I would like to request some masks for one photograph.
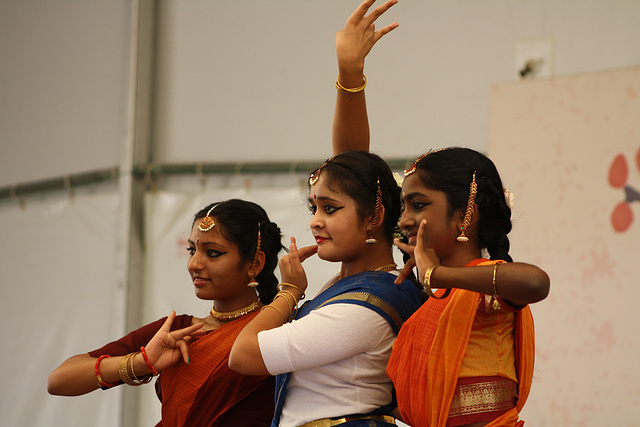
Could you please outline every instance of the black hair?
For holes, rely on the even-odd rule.
[[[215,219],[216,227],[224,238],[237,245],[241,259],[245,261],[253,261],[257,249],[258,223],[260,228],[261,242],[260,248],[265,254],[265,263],[263,268],[256,278],[259,284],[256,289],[258,290],[260,299],[263,304],[269,304],[273,299],[278,291],[277,286],[279,282],[274,272],[278,262],[278,254],[284,248],[281,242],[282,236],[280,228],[275,223],[270,221],[264,209],[255,203],[238,199],[230,199],[225,201],[210,204],[195,214],[193,224],[206,216],[208,211],[214,206],[216,206],[210,215]]]
[[[476,202],[479,212],[478,236],[481,248],[486,248],[492,260],[500,259],[510,262],[513,260],[509,254],[510,243],[507,234],[512,230],[511,211],[505,200],[504,190],[500,176],[493,162],[486,156],[472,149],[459,147],[451,147],[441,150],[437,150],[427,155],[418,161],[416,165],[416,173],[423,184],[432,189],[441,191],[445,193],[449,204],[449,214],[451,218],[458,209],[465,210],[469,198],[470,186],[474,172],[476,173],[477,191]]]
[[[385,210],[384,220],[382,224],[384,235],[391,244],[394,233],[398,232],[398,222],[401,211],[401,190],[396,181],[391,170],[386,162],[377,155],[364,151],[349,151],[334,156],[329,159],[311,175],[324,177],[328,186],[336,186],[344,193],[356,201],[356,210],[362,222],[366,216],[371,215],[375,210],[378,181],[382,195],[381,200]]]

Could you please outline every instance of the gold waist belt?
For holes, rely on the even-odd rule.
[[[496,380],[467,384],[458,384],[456,388],[450,408],[449,417],[507,410],[515,406],[517,390],[517,385],[514,381],[502,378],[492,377]]]
[[[309,422],[302,425],[299,427],[327,427],[336,426],[350,421],[363,420],[367,420],[380,421],[395,425],[395,418],[391,416],[383,415],[373,415],[369,416],[363,416],[347,417],[336,419],[325,418]]]

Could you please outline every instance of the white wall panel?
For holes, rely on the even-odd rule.
[[[0,206],[0,220],[3,243],[0,247],[0,307],[3,323],[0,333],[0,361],[0,397],[1,424],[5,426],[120,426],[120,393],[96,391],[86,396],[72,398],[47,395],[47,378],[49,373],[70,356],[90,351],[122,335],[124,324],[124,298],[115,236],[118,228],[118,195],[112,189],[91,194],[77,191],[73,197],[65,193],[27,200],[24,205],[10,204]]]
[[[640,88],[640,67],[626,69],[517,84],[500,84],[492,87],[489,153],[503,175],[503,183],[515,193],[514,228],[511,237],[514,259],[538,264],[551,276],[551,290],[548,298],[532,307],[536,322],[537,352],[532,392],[522,417],[534,426],[637,426],[640,397],[640,366],[637,362],[640,346],[638,338],[640,319],[636,304],[640,298]],[[625,159],[627,173],[611,185],[610,174],[614,160],[620,156]],[[614,213],[621,203],[625,204],[631,220],[615,230]],[[637,195],[625,203],[625,186]]]
[[[22,0],[18,1],[0,1],[0,109],[0,186],[9,185],[116,166],[120,161],[127,130],[127,124],[131,44],[132,4],[131,0],[103,1],[61,0],[57,1]]]
[[[297,1],[277,0],[266,2],[251,0],[222,1],[190,0],[160,3],[155,161],[161,162],[242,161],[315,159],[330,156],[329,137],[335,94],[334,82],[337,72],[333,38],[360,0]],[[489,87],[492,83],[517,80],[516,47],[522,41],[543,40],[552,44],[551,70],[557,75],[597,71],[640,64],[640,2],[624,0],[494,1],[400,1],[376,25],[381,26],[397,21],[401,26],[378,43],[368,59],[365,69],[374,149],[389,158],[413,157],[434,146],[463,145],[486,150]]]

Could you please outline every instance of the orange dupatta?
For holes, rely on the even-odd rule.
[[[449,297],[441,300],[430,298],[404,323],[393,346],[393,350],[387,368],[387,374],[392,380],[395,386],[399,410],[404,422],[416,427],[446,427],[450,406],[457,384],[458,376],[481,294],[454,288]],[[534,353],[534,339],[533,320],[528,306],[516,313],[516,359],[518,378],[518,401],[515,408],[509,411],[490,423],[491,427],[517,425],[518,415],[529,393],[533,371]],[[500,262],[477,259],[466,266],[491,265]],[[445,290],[439,290],[438,296],[443,294]]]

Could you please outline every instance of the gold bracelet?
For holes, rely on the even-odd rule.
[[[118,373],[120,378],[125,384],[130,385],[137,385],[133,381],[128,374],[128,361],[132,356],[133,352],[124,356],[120,361],[118,368]]]
[[[278,285],[278,289],[281,291],[285,290],[282,288],[285,286],[289,286],[297,290],[301,293],[301,296],[299,300],[301,300],[305,298],[305,292],[299,287],[295,285],[290,283],[283,282]]]
[[[149,375],[143,376],[142,379],[138,378],[136,374],[135,373],[134,368],[135,356],[141,352],[136,352],[131,356],[129,365],[131,372],[133,381],[138,383],[138,385],[146,384],[150,382],[153,376]]]
[[[288,301],[290,306],[290,310],[293,312],[297,305],[297,301],[293,293],[289,291],[285,290],[282,290],[278,292],[274,298],[274,300],[279,296],[283,297],[284,298]],[[291,300],[288,299],[288,296],[290,296]]]
[[[268,307],[275,309],[281,314],[285,324],[286,322],[287,324],[288,320],[287,318],[284,314],[277,306],[274,306],[269,304],[262,307],[261,311],[262,311],[266,308],[270,308]]]
[[[499,297],[497,292],[496,277],[498,267],[500,263],[498,263],[494,264],[494,265],[492,281],[493,290],[494,292],[491,300],[492,302],[492,308],[495,312],[496,311],[500,310],[501,306],[500,302],[498,300]]]
[[[141,380],[134,376],[135,379],[132,379],[129,374],[128,369],[131,368],[133,374],[133,357],[138,353],[129,353],[122,358],[119,364],[118,368],[118,372],[121,380],[126,384],[132,386],[139,386],[148,383],[150,379],[146,382]]]
[[[366,76],[363,75],[363,83],[361,86],[354,88],[347,88],[342,85],[339,80],[339,78],[336,79],[336,88],[339,92],[346,93],[355,93],[360,92],[364,90],[367,84],[367,81]]]
[[[428,268],[425,273],[423,283],[424,288],[429,297],[436,299],[443,299],[447,297],[450,293],[450,289],[447,289],[444,294],[440,297],[435,296],[431,288],[431,284],[430,283],[432,274],[435,269],[441,265],[435,264]]]

